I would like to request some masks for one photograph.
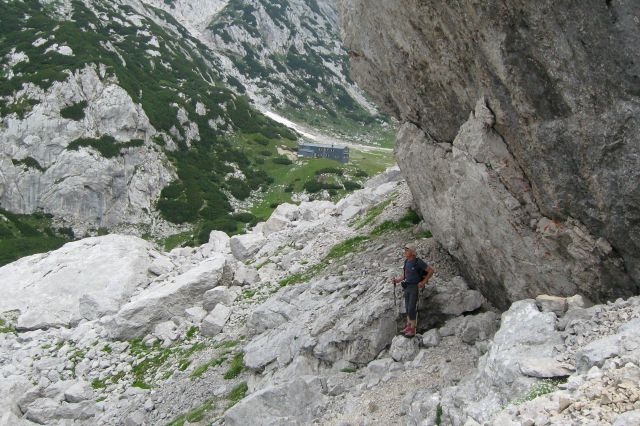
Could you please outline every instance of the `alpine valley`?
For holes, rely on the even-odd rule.
[[[64,425],[169,426],[391,425],[426,426],[640,426],[640,1],[410,0],[0,0],[0,426]],[[335,151],[308,142],[344,145],[349,162],[303,156]]]
[[[347,52],[339,45],[335,4],[310,2],[3,1],[0,20],[0,208],[3,219],[0,248],[2,264],[21,255],[57,246],[71,238],[117,231],[169,243],[169,246],[206,242],[210,230],[242,232],[246,225],[265,219],[277,204],[301,196],[303,198],[336,198],[361,185],[363,177],[379,172],[393,161],[387,152],[354,153],[350,165],[331,175],[323,189],[307,182],[316,181],[324,168],[335,168],[333,161],[296,162],[298,134],[259,113],[258,109],[285,114],[313,126],[316,122],[333,135],[340,132],[350,140],[388,145],[394,131],[347,76]]]

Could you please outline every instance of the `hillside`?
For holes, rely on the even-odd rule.
[[[393,131],[389,117],[381,113],[349,76],[348,55],[340,40],[336,2],[332,0],[294,0],[282,1],[260,0],[205,1],[197,3],[177,0],[168,2],[154,0],[149,2],[165,10],[190,29],[191,33],[214,51],[223,67],[224,80],[239,93],[245,93],[262,108],[279,112],[287,118],[336,135],[359,140],[365,143],[392,147]]]
[[[594,306],[582,295],[566,298],[544,295],[512,304],[502,315],[462,277],[455,261],[438,244],[411,209],[412,198],[397,169],[368,181],[366,187],[335,203],[321,201],[281,205],[269,219],[247,234],[232,237],[215,230],[206,244],[164,252],[134,236],[110,235],[69,243],[54,252],[30,257],[0,268],[5,298],[0,299],[0,405],[5,423],[13,425],[51,424],[199,425],[352,424],[396,425],[561,424],[636,424],[640,394],[639,298]],[[388,280],[402,267],[402,245],[413,243],[437,272],[420,296],[419,335],[411,340],[397,334],[404,320],[399,291]]]
[[[53,228],[72,228],[76,237],[115,230],[160,239],[180,232],[168,244],[205,242],[210,230],[219,229],[233,233],[269,214],[279,202],[288,201],[324,168],[341,168],[338,178],[327,197],[344,195],[346,185],[357,187],[364,176],[382,170],[389,161],[362,154],[347,168],[324,162],[298,162],[299,173],[287,173],[295,156],[297,134],[270,120],[250,106],[248,99],[226,86],[223,67],[215,54],[165,11],[139,1],[94,1],[6,1],[1,19],[0,56],[3,60],[0,91],[3,100],[0,154],[1,163],[0,207],[13,213],[30,214],[41,212],[53,219]]]

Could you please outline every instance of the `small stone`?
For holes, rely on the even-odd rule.
[[[145,401],[144,406],[144,407],[147,412],[154,410],[155,406],[152,400],[150,399],[149,399]]]
[[[573,402],[571,399],[563,397],[560,397],[558,403],[558,411],[561,412],[563,411],[570,406]]]
[[[553,296],[549,295],[541,295],[536,298],[536,303],[539,309],[543,312],[552,312],[556,314],[556,316],[561,317],[567,310],[567,300],[562,297]]]

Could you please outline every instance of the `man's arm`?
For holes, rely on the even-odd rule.
[[[419,288],[423,288],[430,279],[432,276],[434,272],[433,268],[430,266],[427,267],[427,268],[425,277],[421,280],[419,284],[418,283]]]
[[[406,260],[403,266],[403,272],[402,276],[399,276],[391,279],[391,280],[394,285],[404,280],[405,278],[405,272]]]

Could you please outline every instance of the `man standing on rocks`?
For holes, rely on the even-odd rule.
[[[405,258],[402,276],[392,278],[392,283],[395,285],[401,281],[404,291],[405,307],[407,315],[407,323],[402,332],[406,337],[413,337],[416,333],[418,292],[425,286],[433,274],[433,269],[425,262],[421,259],[417,257],[415,246],[411,245],[404,246],[404,256]]]

